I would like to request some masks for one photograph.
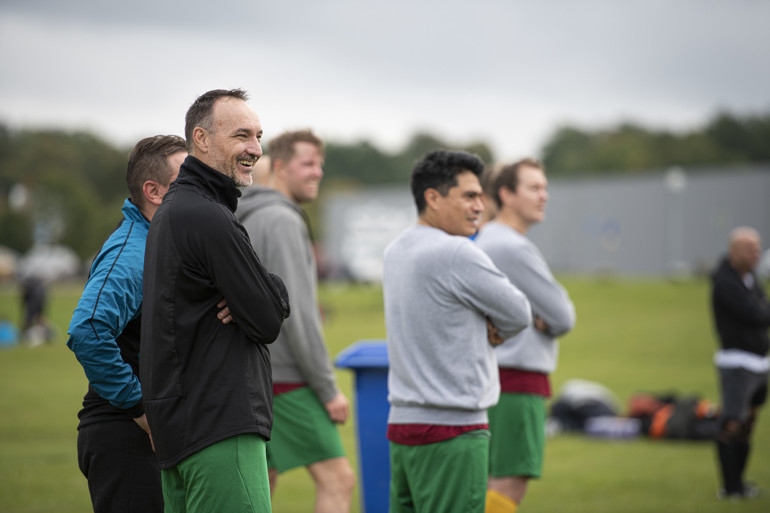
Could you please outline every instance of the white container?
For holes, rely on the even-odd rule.
[[[600,417],[591,417],[587,419],[584,425],[584,431],[587,435],[598,438],[619,439],[628,439],[638,437],[641,431],[641,420],[634,418],[611,416],[604,416]]]

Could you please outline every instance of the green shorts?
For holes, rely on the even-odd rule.
[[[545,442],[546,398],[532,394],[503,392],[497,405],[489,409],[488,414],[491,434],[490,453],[490,477],[525,476],[538,479],[542,473]]]
[[[190,456],[174,467],[160,471],[165,505],[165,513],[208,513],[214,511],[248,512],[257,513],[271,510],[270,490],[265,455],[265,441],[261,436],[254,434],[242,434],[215,443]]]
[[[490,436],[488,430],[482,429],[467,432],[459,436],[440,442],[423,445],[404,445],[390,442],[391,481],[390,486],[390,513],[423,512],[462,513],[483,513],[485,508],[489,443]]]
[[[269,468],[281,472],[333,458],[345,456],[338,430],[314,392],[308,387],[304,387],[276,395],[273,402],[273,426],[270,440],[267,444],[267,463]]]

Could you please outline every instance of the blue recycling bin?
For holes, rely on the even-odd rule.
[[[18,344],[19,334],[17,329],[14,324],[8,321],[0,321],[0,347],[6,347],[6,348],[15,346]]]
[[[335,361],[336,367],[352,369],[355,373],[355,386],[354,399],[359,466],[361,498],[363,513],[387,513],[389,506],[389,490],[390,470],[389,445],[386,436],[389,405],[387,399],[387,387],[388,363],[387,346],[385,340],[363,340],[355,343],[339,353]]]

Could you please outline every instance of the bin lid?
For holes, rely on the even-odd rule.
[[[362,368],[387,368],[389,365],[387,351],[387,345],[385,340],[362,340],[354,343],[339,353],[335,360],[336,367],[355,369]]]

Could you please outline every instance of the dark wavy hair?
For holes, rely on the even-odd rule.
[[[457,174],[470,171],[479,178],[484,170],[484,164],[479,156],[462,151],[437,150],[429,153],[414,166],[411,179],[411,189],[419,215],[425,210],[426,204],[424,194],[426,190],[431,188],[437,190],[442,196],[446,196],[451,188],[458,185]]]

